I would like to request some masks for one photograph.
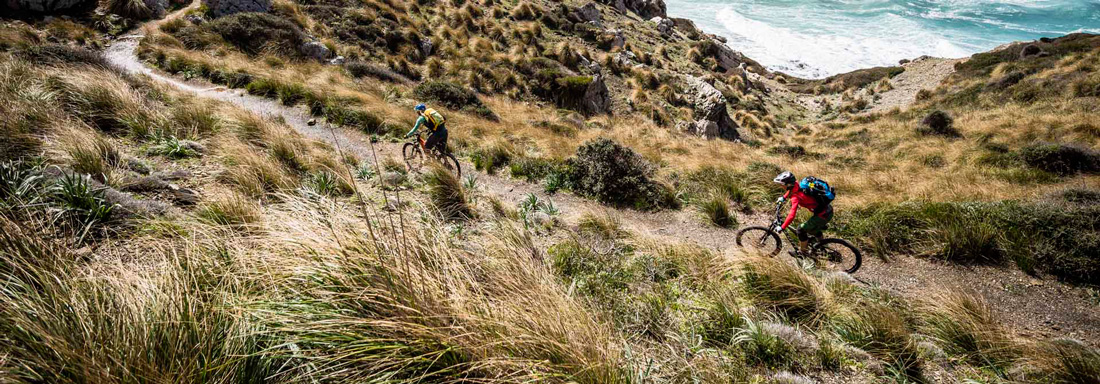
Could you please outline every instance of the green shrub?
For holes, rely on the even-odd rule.
[[[0,209],[5,209],[13,207],[31,206],[39,202],[42,197],[42,188],[46,182],[42,172],[41,166],[21,160],[7,160],[0,163]]]
[[[499,168],[509,164],[516,152],[514,148],[503,142],[497,141],[475,150],[470,153],[470,158],[476,169],[485,171],[488,173],[493,173]]]
[[[104,189],[93,187],[92,182],[83,176],[73,173],[69,173],[60,178],[50,190],[50,198],[60,208],[52,214],[51,222],[56,225],[65,226],[73,230],[78,241],[82,241],[95,230],[115,220],[115,205],[108,203],[105,197]]]
[[[224,40],[247,54],[255,55],[265,52],[276,52],[294,56],[299,54],[299,47],[308,40],[306,35],[292,22],[269,13],[237,13],[232,15],[221,17],[205,23],[202,27],[214,32],[221,36]]]
[[[1095,173],[1100,172],[1100,153],[1091,149],[1076,145],[1055,143],[1035,143],[1021,149],[1019,153],[1020,157],[1026,165],[1045,171],[1061,175],[1070,175],[1078,173]]]
[[[605,138],[600,138],[582,145],[577,151],[576,155],[567,161],[570,172],[570,181],[574,191],[582,195],[593,198],[604,203],[619,206],[632,206],[639,209],[650,209],[670,207],[661,185],[651,180],[655,169],[652,165],[631,149]]]
[[[197,156],[198,154],[193,148],[184,141],[180,140],[174,136],[168,136],[170,137],[161,138],[157,144],[150,148],[150,152],[158,155],[177,159]]]
[[[917,132],[923,135],[937,135],[951,138],[962,137],[959,131],[953,127],[954,120],[947,113],[940,110],[935,110],[928,115],[921,121],[921,125]]]
[[[457,84],[443,81],[426,81],[417,85],[413,90],[413,95],[419,99],[425,101],[435,102],[451,109],[464,111],[474,113],[484,118],[495,121],[499,119],[478,97],[475,92]]]

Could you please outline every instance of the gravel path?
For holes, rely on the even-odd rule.
[[[1100,341],[1100,307],[1085,289],[1065,285],[1052,280],[1038,280],[1028,277],[1014,268],[968,267],[933,262],[925,259],[904,257],[888,263],[865,257],[863,268],[854,275],[859,280],[910,298],[921,298],[934,289],[973,289],[981,294],[999,311],[1010,327],[1027,336],[1067,336],[1081,339],[1093,345]],[[620,218],[626,228],[642,236],[669,241],[693,243],[736,258],[733,242],[735,231],[707,225],[699,213],[689,207],[679,211],[643,212],[631,210],[611,210],[595,202],[566,193],[547,195],[540,185],[475,171],[470,163],[463,162],[464,174],[476,174],[482,191],[514,205],[530,194],[551,199],[561,212],[565,223],[574,223],[587,212],[610,212]],[[160,73],[144,65],[133,52],[142,36],[132,35],[118,39],[104,53],[109,61],[128,72],[143,75],[199,96],[229,102],[261,115],[281,119],[307,137],[336,145],[342,150],[354,153],[364,159],[372,159],[375,155],[400,157],[400,144],[388,143],[371,144],[368,136],[360,132],[331,126],[322,120],[311,126],[309,113],[302,107],[287,107],[274,100],[249,95],[240,90],[228,90],[200,80],[187,81]],[[914,70],[898,76],[894,95],[882,99],[893,103],[906,102],[920,89],[947,76],[954,62],[938,59],[928,59],[909,64]],[[769,220],[766,214],[738,218],[743,225],[766,224]],[[182,15],[185,9],[176,12],[164,20]]]
[[[891,80],[894,89],[878,93],[879,98],[871,106],[868,112],[884,112],[896,107],[902,109],[906,108],[916,100],[917,93],[922,89],[933,90],[948,76],[954,72],[954,65],[966,59],[949,59],[922,57],[904,65],[906,70]]]

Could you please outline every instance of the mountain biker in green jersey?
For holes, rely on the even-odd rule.
[[[426,140],[425,145],[426,149],[430,150],[438,147],[439,153],[446,153],[446,148],[448,136],[448,132],[445,125],[445,119],[440,113],[433,109],[427,108],[425,104],[418,104],[413,108],[419,116],[413,128],[404,136],[407,138],[416,134],[422,126],[427,128],[431,133]]]

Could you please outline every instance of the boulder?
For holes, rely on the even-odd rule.
[[[580,62],[578,68],[584,73],[590,75],[598,75],[602,73],[602,68],[600,64],[594,60],[592,60],[582,55],[578,55]]]
[[[10,9],[20,11],[38,12],[47,13],[86,8],[90,8],[96,5],[97,1],[91,0],[8,0],[4,3]]]
[[[688,19],[682,18],[668,18],[674,23],[674,27],[690,38],[693,39],[697,39],[702,36],[703,36],[703,32],[695,25],[693,21]]]
[[[200,25],[205,24],[206,20],[203,16],[196,14],[186,15],[185,19],[189,22],[195,25]]]
[[[720,91],[712,85],[701,79],[693,76],[685,76],[685,81],[688,85],[687,100],[693,108],[695,117],[699,120],[703,120],[716,124],[713,128],[708,125],[702,128],[698,122],[695,125],[695,132],[708,139],[718,138],[732,141],[739,139],[738,126],[728,114],[727,101]]]
[[[1019,55],[1021,59],[1027,58],[1033,56],[1040,56],[1044,51],[1038,46],[1034,44],[1029,44],[1024,46],[1021,50]]]
[[[406,175],[398,172],[384,172],[382,179],[383,185],[389,187],[396,187],[404,183],[406,179]]]
[[[741,52],[735,51],[726,44],[716,39],[712,39],[717,49],[715,57],[720,68],[724,71],[728,71],[740,67],[742,63],[746,63],[747,60]]]
[[[303,55],[320,61],[325,61],[330,59],[333,54],[331,50],[322,43],[318,41],[310,41],[302,44],[299,49]]]
[[[660,17],[655,17],[649,21],[656,24],[658,32],[665,36],[669,36],[671,35],[675,25],[674,22],[669,19]]]
[[[434,47],[432,39],[429,37],[425,37],[420,40],[419,45],[419,50],[423,56],[430,56],[433,52]]]
[[[548,214],[544,212],[538,211],[534,211],[536,212],[531,212],[526,215],[526,221],[536,227],[546,227],[551,225],[554,219]]]
[[[333,65],[341,65],[345,64],[347,60],[344,56],[336,56],[336,57],[332,59],[329,63]]]
[[[581,103],[582,112],[589,114],[601,114],[609,112],[611,104],[611,99],[610,92],[604,80],[603,76],[599,75],[595,75],[590,83],[589,83]]]
[[[599,0],[601,3],[609,5],[615,8],[622,13],[632,12],[645,19],[649,19],[656,16],[663,17],[667,17],[667,7],[663,0]]]
[[[600,12],[597,5],[592,2],[590,2],[575,10],[574,13],[575,17],[583,22],[590,22],[600,26],[602,21]]]
[[[206,152],[206,147],[202,144],[195,141],[187,140],[180,140],[179,143],[180,146],[197,154],[201,155]]]
[[[268,12],[271,7],[271,0],[202,0],[202,4],[208,9],[208,15],[215,18],[243,12]]]
[[[153,168],[143,161],[139,159],[133,157],[129,157],[125,159],[125,167],[130,170],[141,175],[148,175],[153,172]]]
[[[604,35],[610,35],[611,39],[610,47],[608,49],[621,48],[625,47],[625,37],[622,31],[617,29],[608,29],[603,32]]]
[[[166,13],[166,11],[169,5],[167,0],[143,0],[144,4],[150,11],[154,18],[162,18]]]

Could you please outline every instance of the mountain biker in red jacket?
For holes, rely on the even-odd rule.
[[[775,177],[774,182],[781,184],[785,187],[786,193],[779,200],[789,199],[791,203],[791,208],[787,217],[780,227],[777,232],[782,232],[792,223],[800,206],[812,211],[813,216],[800,225],[796,231],[799,242],[799,251],[803,254],[808,253],[808,245],[809,235],[818,238],[823,237],[823,232],[827,227],[833,216],[833,209],[831,204],[822,204],[812,197],[802,191],[796,178],[791,172],[785,172]],[[792,255],[796,256],[792,250]]]

